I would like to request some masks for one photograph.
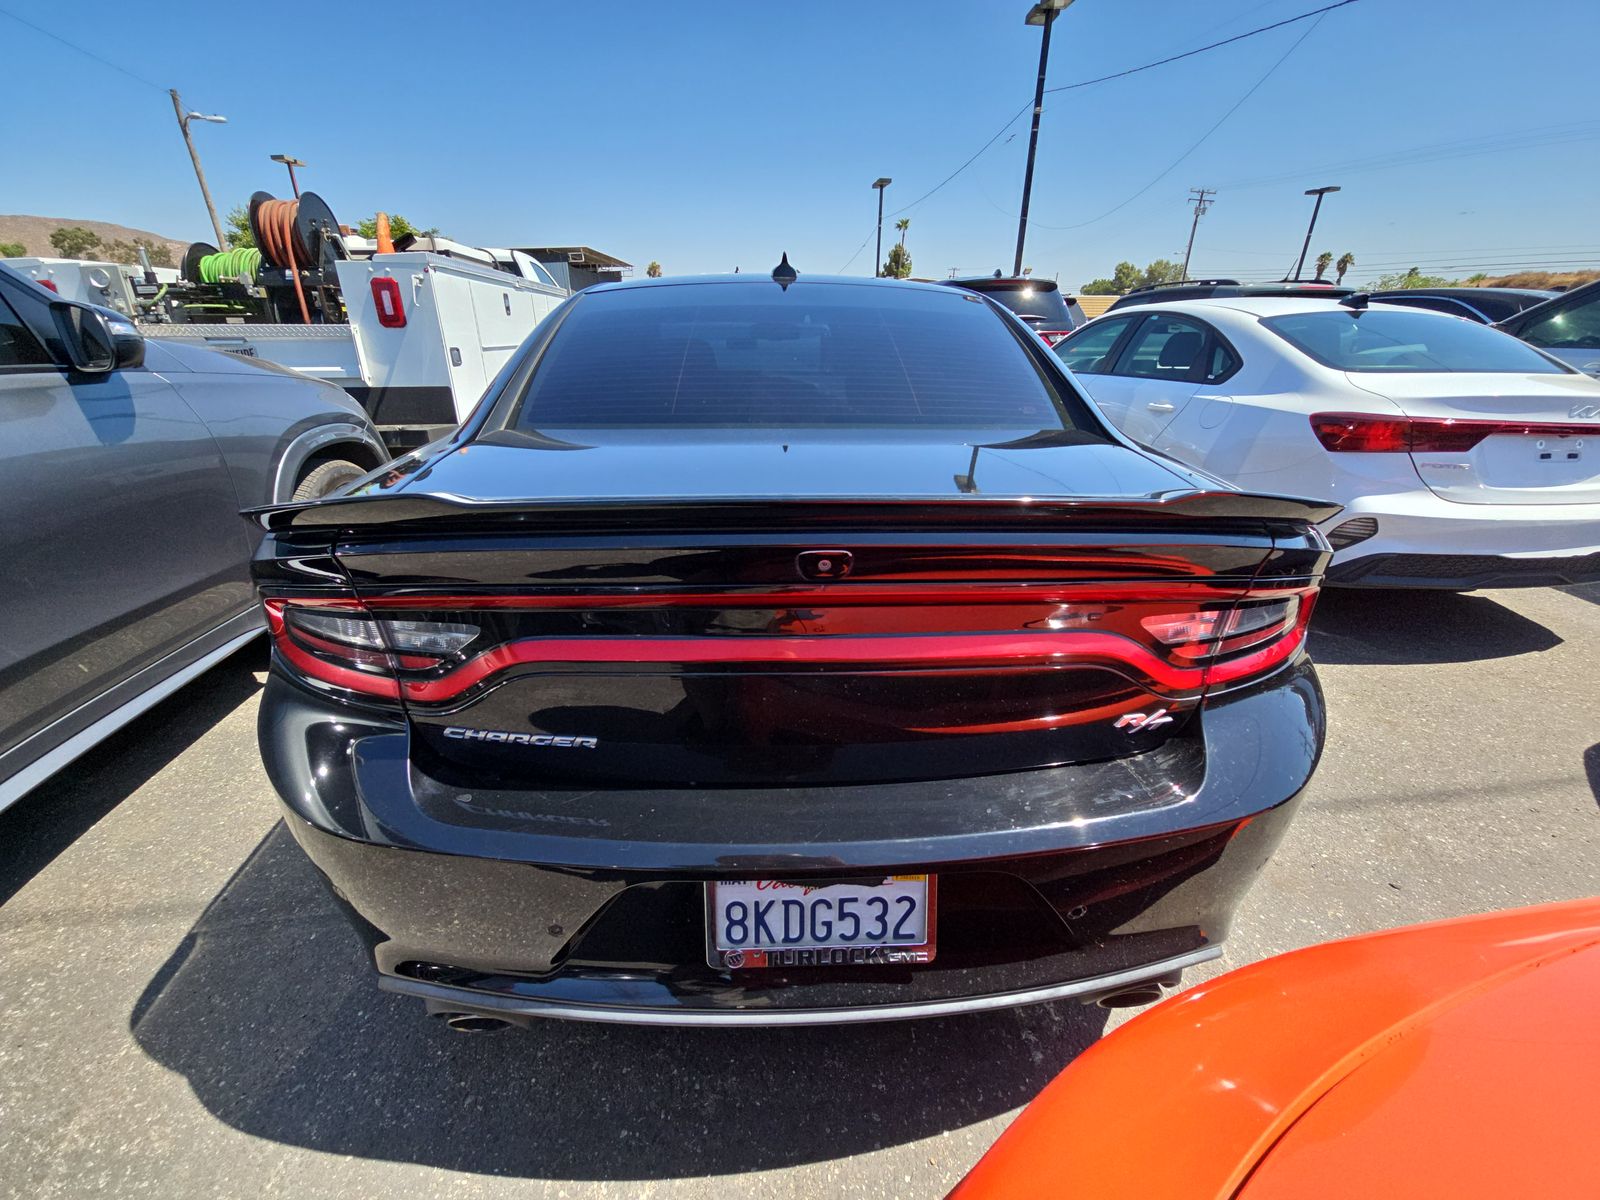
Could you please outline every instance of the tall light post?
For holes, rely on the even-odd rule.
[[[1304,243],[1295,270],[1294,277],[1295,281],[1299,281],[1316,223],[1322,201],[1324,195],[1342,190],[1340,186],[1325,186],[1320,188],[1308,189],[1303,194],[1316,197],[1313,210]]]
[[[884,190],[892,183],[892,179],[887,177],[880,177],[871,185],[878,193],[878,215],[874,278],[882,275],[882,262],[881,241],[884,203]]]
[[[211,123],[226,123],[227,118],[219,115],[210,115],[188,110],[183,106],[179,94],[174,88],[169,91],[180,128],[191,158],[195,172],[217,240],[219,250],[228,250],[228,243],[207,185],[199,157],[189,130],[189,123],[196,120]]]
[[[1026,25],[1043,27],[1039,64],[1021,205],[1013,275],[1022,275],[1024,249],[1044,91],[1052,24],[1057,15],[1071,4],[1074,0],[1038,0],[1029,10],[1025,19]]]
[[[293,192],[297,200],[300,196],[300,191],[295,174],[295,167],[305,167],[307,163],[285,154],[275,154],[270,156],[272,161],[283,164],[287,167]]]

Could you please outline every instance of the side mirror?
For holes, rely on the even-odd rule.
[[[144,340],[133,325],[119,314],[74,302],[58,301],[50,305],[51,314],[72,368],[80,373],[101,374],[117,369],[141,366],[144,359]]]

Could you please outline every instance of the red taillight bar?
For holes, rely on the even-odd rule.
[[[1435,418],[1394,417],[1351,413],[1321,413],[1310,416],[1311,427],[1324,448],[1333,452],[1463,452],[1471,449],[1486,438],[1498,434],[1564,437],[1600,434],[1600,424]]]
[[[415,595],[354,599],[346,597],[269,598],[265,603],[269,628],[280,651],[293,668],[323,683],[377,697],[442,705],[513,667],[619,666],[623,665],[878,668],[903,671],[1043,669],[1080,664],[1128,668],[1132,677],[1175,692],[1198,692],[1209,685],[1234,682],[1287,661],[1302,644],[1315,590],[1299,588],[1250,591],[1251,601],[1298,595],[1303,601],[1292,627],[1254,631],[1230,645],[1226,639],[1209,652],[1233,655],[1219,662],[1175,662],[1129,636],[1091,629],[876,633],[785,634],[742,637],[612,635],[520,638],[497,645],[430,679],[377,673],[338,663],[312,652],[319,640],[303,631],[290,632],[283,610],[289,604],[366,614],[371,610],[438,610],[709,606],[765,607],[786,602],[828,606],[893,602],[915,605],[926,595],[947,602],[973,599],[972,594],[850,586],[749,594],[706,594],[457,596]],[[1011,605],[1042,598],[1023,589],[986,589],[993,603]],[[1201,596],[1202,604],[1230,604],[1240,598],[1236,588],[1230,594]],[[433,663],[390,656],[389,662],[402,668],[425,669]],[[1142,602],[1161,598],[1157,589],[1129,589]],[[1196,589],[1172,588],[1173,598],[1196,602]],[[1085,590],[1055,589],[1071,602],[1087,599]],[[1249,649],[1258,636],[1276,639],[1258,649]],[[329,653],[358,657],[330,643]]]

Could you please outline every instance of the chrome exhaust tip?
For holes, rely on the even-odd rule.
[[[498,1017],[478,1013],[456,1012],[437,1013],[449,1029],[464,1033],[487,1033],[496,1032],[509,1028],[511,1023]]]
[[[1100,996],[1096,1002],[1100,1007],[1108,1009],[1138,1007],[1155,1003],[1162,999],[1162,989],[1158,984],[1150,983]]]

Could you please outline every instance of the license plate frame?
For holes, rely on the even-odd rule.
[[[937,876],[929,873],[845,879],[708,881],[703,885],[706,958],[708,965],[718,970],[748,970],[848,966],[900,966],[932,963],[937,950]],[[803,888],[801,897],[776,896],[771,899],[795,898],[806,904],[801,928],[813,928],[811,917],[815,899],[840,899],[888,885],[921,883],[926,921],[921,938],[917,943],[886,941],[844,943],[842,938],[829,939],[841,944],[820,946],[813,938],[802,943],[736,947],[719,945],[717,917],[718,888],[737,887],[745,897],[753,890],[785,891]],[[837,888],[853,888],[855,892],[817,896]]]

